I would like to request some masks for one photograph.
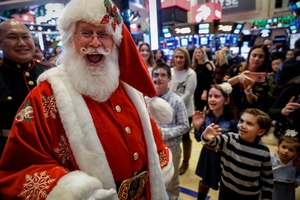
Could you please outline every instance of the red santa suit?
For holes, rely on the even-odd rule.
[[[62,67],[57,67],[42,74],[39,79],[40,83],[25,99],[15,118],[14,124],[9,135],[9,140],[0,163],[0,193],[4,199],[87,199],[90,194],[97,189],[116,189],[116,183],[132,177],[140,172],[145,170],[149,172],[149,178],[142,196],[146,199],[165,199],[165,189],[162,173],[166,182],[170,179],[173,173],[173,169],[169,151],[164,145],[157,129],[147,111],[142,94],[122,81],[111,97],[106,102],[100,103],[78,93],[71,83],[70,79]],[[119,199],[116,193],[108,199]]]

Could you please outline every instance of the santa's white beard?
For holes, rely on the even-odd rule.
[[[75,47],[71,47],[65,48],[59,60],[63,67],[69,75],[72,83],[78,92],[99,102],[103,102],[107,100],[117,88],[119,84],[119,77],[120,73],[118,61],[118,49],[114,46],[109,55],[102,57],[106,60],[102,64],[97,67],[87,65],[87,64],[83,56],[75,51]]]

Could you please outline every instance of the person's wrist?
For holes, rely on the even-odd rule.
[[[240,83],[239,76],[238,74],[237,77],[237,83]]]
[[[248,90],[248,92],[245,88],[244,92],[246,95],[251,94],[252,94],[252,89]]]

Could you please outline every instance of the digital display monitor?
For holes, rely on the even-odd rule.
[[[240,23],[236,24],[236,25],[234,29],[233,34],[240,34],[241,31],[244,25],[245,24],[241,24]]]
[[[163,28],[162,31],[164,35],[165,38],[167,38],[171,37],[171,33],[169,28]]]
[[[205,37],[200,37],[200,44],[203,45],[208,45],[208,37],[203,36]]]
[[[184,47],[188,46],[188,39],[186,38],[182,38],[180,41],[182,47]]]
[[[300,39],[300,33],[295,33],[297,34],[291,34],[290,37],[290,49],[294,49],[294,47],[296,40]]]
[[[165,43],[167,48],[173,48],[174,46],[174,39],[172,38],[167,38],[169,39],[165,39]]]
[[[220,44],[222,45],[226,44],[226,37],[225,36],[221,36],[220,38],[219,36]]]
[[[205,34],[209,33],[210,24],[208,23],[202,23],[198,25],[198,34]]]
[[[293,34],[297,32],[297,28],[295,23],[291,23],[289,28],[291,33]]]
[[[278,35],[280,36],[275,36],[274,41],[275,42],[285,42],[286,40],[286,36],[282,35]]]
[[[170,32],[169,28],[163,28],[162,32],[165,34],[167,33],[171,33]]]
[[[239,36],[232,36],[231,39],[231,44],[233,45],[237,45],[238,43]]]
[[[237,55],[239,52],[239,47],[230,47],[230,49],[234,55]]]

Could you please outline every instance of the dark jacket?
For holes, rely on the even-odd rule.
[[[277,74],[276,75],[276,81],[277,85],[282,86],[283,86],[290,80],[299,75],[300,75],[300,51],[296,52],[295,51],[294,57],[290,58],[291,59],[285,60],[282,64],[282,65],[278,70]]]
[[[21,105],[24,99],[27,95],[37,84],[37,79],[41,73],[51,68],[52,67],[42,62],[37,62],[33,60],[27,64],[23,66],[18,65],[4,57],[3,62],[0,62],[0,113],[1,111],[0,120],[0,129],[4,129],[9,130],[11,127],[15,116],[17,111]]]

